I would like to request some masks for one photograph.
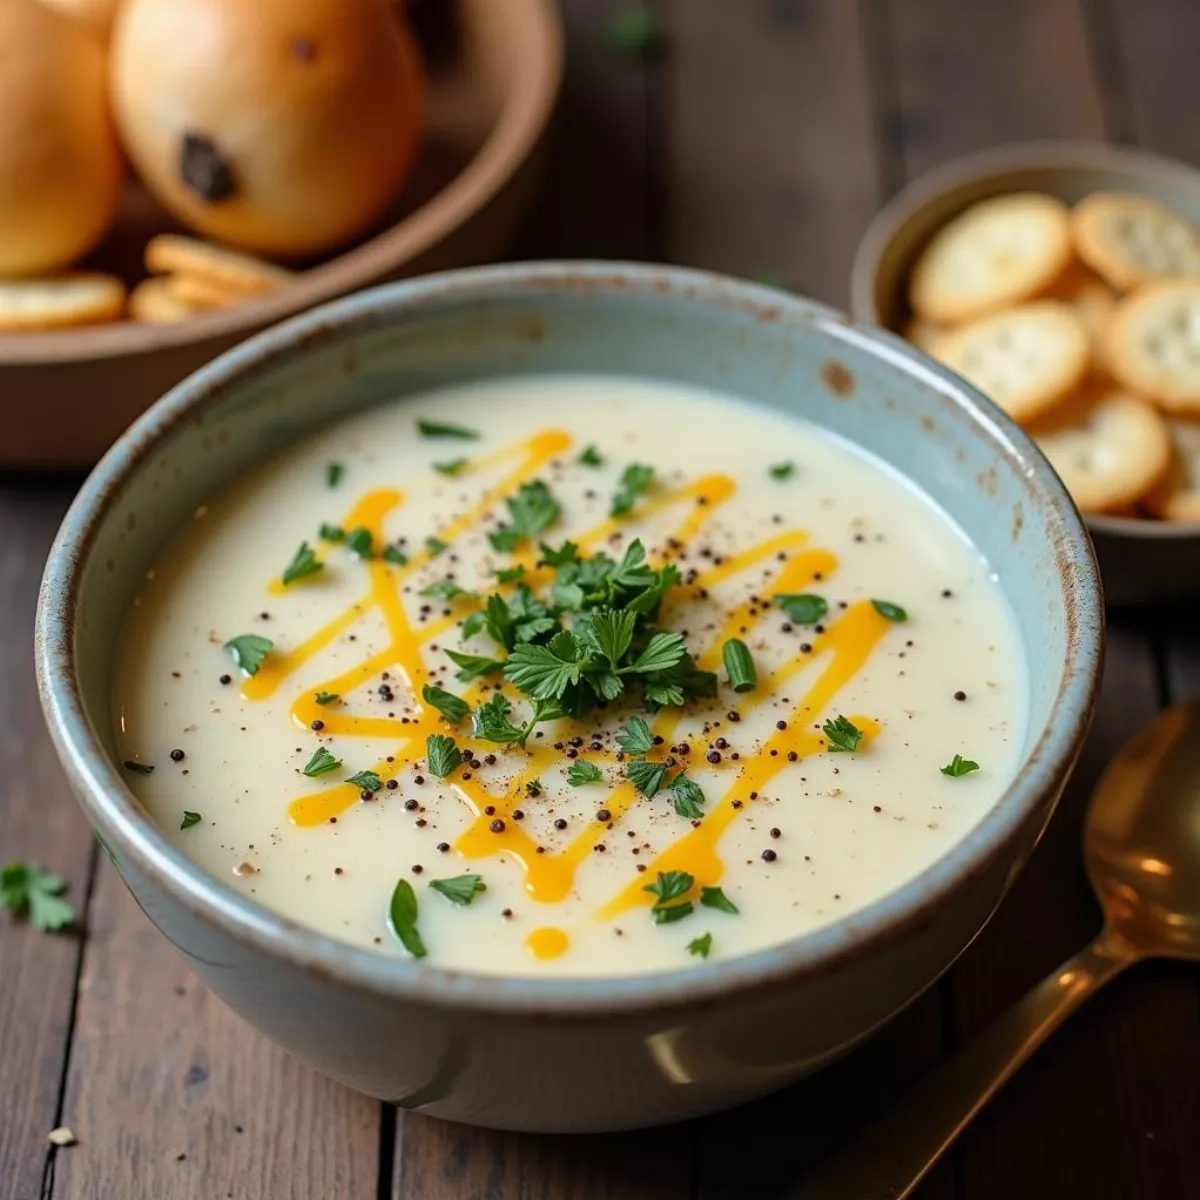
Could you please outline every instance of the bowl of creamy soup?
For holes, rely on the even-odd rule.
[[[1049,820],[1089,719],[1102,639],[1101,597],[1087,534],[1056,477],[1025,437],[971,388],[896,339],[794,296],[697,272],[625,265],[536,264],[440,275],[351,297],[260,335],[190,378],[134,425],[86,482],[52,550],[39,605],[38,662],[43,701],[62,760],[101,843],[144,910],[215,992],[267,1035],[336,1079],[409,1108],[492,1127],[576,1131],[632,1127],[698,1115],[778,1087],[846,1051],[932,983],[983,926]]]

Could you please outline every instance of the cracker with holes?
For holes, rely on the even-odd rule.
[[[915,316],[934,323],[955,324],[1026,301],[1049,287],[1067,267],[1073,258],[1068,208],[1058,199],[1038,193],[1019,193],[988,199],[973,206],[938,230],[918,260],[910,278],[910,303]]]
[[[215,285],[208,280],[198,276],[183,274],[175,274],[164,277],[171,292],[186,305],[198,309],[215,309],[228,307],[242,302],[250,297]]]
[[[126,292],[122,280],[106,274],[81,272],[54,277],[11,280],[0,280],[0,332],[32,331],[71,328],[117,320],[124,312]]]
[[[1046,294],[1046,298],[1058,299],[1071,306],[1084,324],[1096,352],[1101,354],[1108,325],[1119,299],[1119,294],[1101,277],[1081,262],[1077,261],[1072,263]]]
[[[1119,304],[1108,326],[1105,350],[1106,365],[1124,386],[1150,399],[1166,412],[1200,417],[1200,280],[1174,280],[1148,285],[1132,293]]]
[[[932,353],[936,343],[950,331],[947,327],[915,318],[904,328],[902,336],[912,344],[926,353]]]
[[[1200,277],[1200,229],[1174,211],[1147,197],[1112,193],[1094,193],[1077,204],[1071,215],[1072,236],[1080,258],[1118,290],[1126,291],[1144,283],[1171,278]]]
[[[1145,506],[1153,515],[1166,520],[1200,522],[1200,422],[1171,418],[1168,422],[1173,453],[1170,466],[1163,479],[1145,498]]]
[[[263,294],[277,289],[294,278],[293,273],[256,257],[197,239],[175,234],[163,234],[152,239],[145,248],[145,265],[150,274],[178,274],[204,281],[212,286],[242,297]]]
[[[1128,508],[1146,495],[1166,473],[1172,453],[1165,419],[1147,402],[1110,386],[1083,390],[1030,428],[1030,434],[1055,469],[1082,512],[1101,513]]]
[[[1091,354],[1087,331],[1073,309],[1060,301],[1036,301],[984,318],[949,333],[935,344],[933,355],[975,385],[1018,422],[1025,423],[1045,414],[1078,386],[1089,368]]]
[[[170,279],[153,277],[138,284],[129,297],[129,314],[132,319],[139,322],[162,325],[178,323],[196,315],[197,309],[177,295],[172,288]]]

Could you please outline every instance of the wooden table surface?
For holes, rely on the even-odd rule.
[[[0,1200],[220,1200],[568,1200],[769,1197],[804,1171],[803,1165],[984,1024],[1092,935],[1099,920],[1079,863],[1079,825],[1089,790],[1107,756],[1158,707],[1200,688],[1199,610],[1112,616],[1103,699],[1083,762],[1040,849],[995,919],[948,976],[869,1045],[813,1079],[748,1107],[689,1125],[611,1137],[556,1138],[484,1132],[394,1111],[325,1081],[277,1051],[209,996],[140,913],[95,845],[54,758],[35,697],[30,645],[36,587],[52,534],[78,480],[0,477],[0,859],[33,858],[62,872],[87,919],[78,935],[45,936],[0,914]],[[564,0],[570,58],[555,162],[518,255],[615,257],[672,261],[752,276],[771,274],[801,292],[844,305],[851,253],[873,210],[910,177],[964,151],[1035,135],[1111,137],[1200,162],[1200,5],[1194,0],[662,0],[670,47],[654,59],[614,55],[603,38],[614,0]],[[923,1200],[1181,1200],[1200,1196],[1200,1010],[1195,972],[1154,965],[1131,973],[1083,1012],[1021,1073],[919,1194]],[[45,1138],[59,1124],[73,1128],[79,1145],[56,1151]]]

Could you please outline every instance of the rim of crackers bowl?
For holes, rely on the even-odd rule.
[[[897,241],[911,223],[921,220],[930,208],[944,209],[929,233],[974,202],[1010,191],[1039,189],[1032,179],[1008,187],[1006,178],[1028,172],[1073,171],[1126,176],[1128,187],[1136,187],[1138,181],[1194,192],[1200,214],[1200,167],[1143,149],[1084,139],[1046,139],[1003,144],[957,157],[916,177],[875,214],[855,251],[850,278],[851,311],[856,318],[896,332],[880,302],[881,273]],[[1200,538],[1200,522],[1143,518],[1104,514],[1084,514],[1088,527],[1105,534],[1169,542]],[[1121,183],[1115,178],[1106,187],[1117,191]],[[897,274],[902,282],[911,261]]]
[[[224,309],[197,313],[179,323],[159,325],[126,320],[67,329],[10,333],[0,336],[0,367],[49,363],[75,363],[137,355],[206,341],[244,337],[322,303],[377,283],[436,248],[459,229],[478,217],[496,200],[535,151],[549,125],[561,86],[565,52],[561,18],[554,0],[502,0],[511,18],[515,83],[484,142],[457,175],[407,215],[340,253],[296,273],[295,279],[277,290]]]

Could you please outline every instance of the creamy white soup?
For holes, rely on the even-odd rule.
[[[1026,683],[1015,623],[989,567],[946,515],[882,464],[813,427],[701,390],[608,377],[507,378],[406,398],[347,420],[290,449],[199,510],[147,575],[127,622],[115,699],[119,749],[129,784],[168,838],[213,875],[277,912],[345,941],[458,969],[516,974],[614,975],[724,959],[783,941],[850,915],[906,882],[956,845],[993,805],[1015,773],[1024,730]]]

